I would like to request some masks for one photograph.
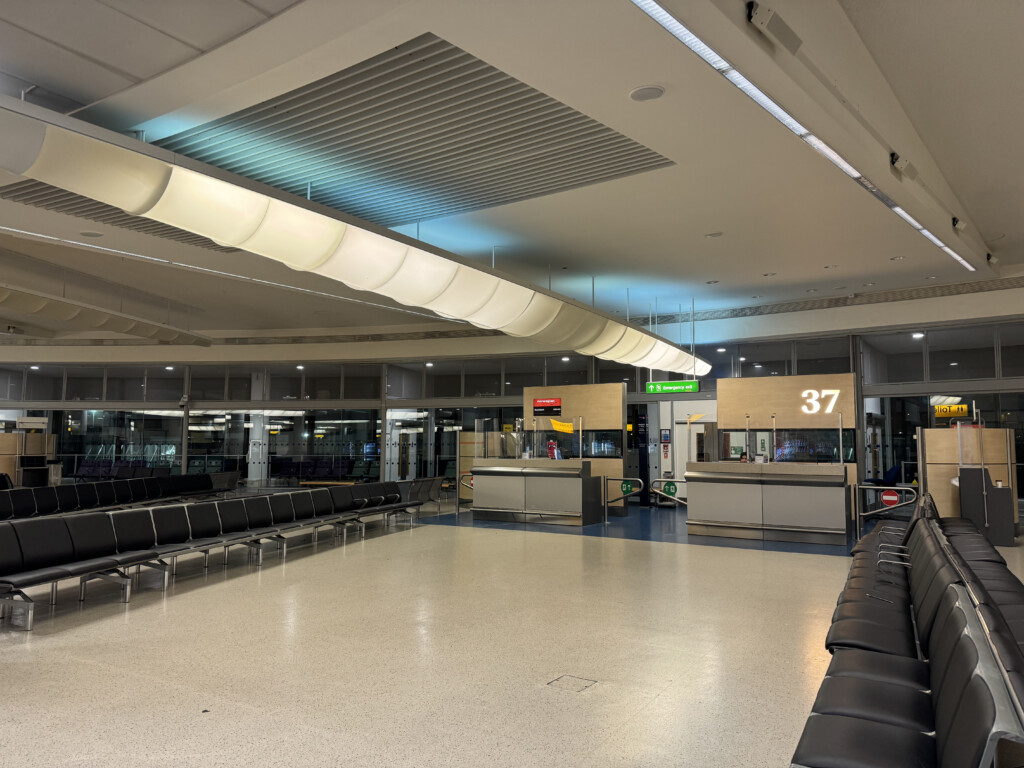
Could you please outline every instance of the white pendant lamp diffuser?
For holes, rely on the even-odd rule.
[[[284,263],[294,269],[314,272],[358,290],[373,291],[406,305],[425,308],[447,318],[463,320],[477,326],[625,364],[704,376],[711,366],[668,342],[597,312],[465,264],[219,178],[220,172],[202,173],[202,166],[141,144],[137,150],[122,146],[132,142],[112,133],[109,141],[92,135],[103,131],[63,116],[52,115],[37,108],[4,98],[0,107],[0,168],[34,179],[183,230]],[[168,335],[161,327],[152,331],[154,339]]]

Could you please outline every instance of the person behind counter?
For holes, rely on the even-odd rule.
[[[740,455],[739,462],[742,463],[748,463],[748,459],[747,452],[742,452]]]

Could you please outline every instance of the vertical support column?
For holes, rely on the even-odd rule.
[[[269,434],[266,424],[266,413],[262,410],[249,412],[249,420],[252,425],[249,431],[249,443],[247,449],[247,487],[259,487],[267,484],[269,477],[269,452],[268,448]],[[250,397],[252,401],[261,401],[265,399],[265,373],[261,372],[251,373],[251,388]]]
[[[388,477],[386,473],[393,453],[390,443],[390,434],[388,417],[387,364],[382,364],[380,368],[381,383],[380,390],[379,426],[381,435],[379,449],[379,482]]]
[[[851,370],[854,375],[854,426],[855,432],[854,443],[856,467],[855,476],[851,482],[854,494],[851,505],[851,514],[847,516],[847,542],[851,547],[858,535],[857,526],[857,511],[861,501],[858,486],[862,478],[866,478],[866,414],[863,391],[863,368],[861,356],[861,341],[859,337],[851,335],[849,339],[849,351],[851,362]]]

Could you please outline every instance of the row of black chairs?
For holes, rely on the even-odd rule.
[[[997,649],[970,586],[972,569],[997,566],[1024,591],[1024,587],[1005,567],[1005,561],[969,521],[951,521],[941,526],[931,497],[924,495],[909,523],[884,522],[853,548],[854,559],[846,585],[839,598],[825,645],[833,656],[791,763],[800,768],[883,768],[901,766],[952,768],[991,768],[998,749],[1020,749],[1024,742],[1024,711],[1009,676],[1007,660]]]
[[[25,630],[33,629],[35,604],[23,590],[50,583],[50,604],[56,603],[58,581],[73,578],[80,579],[79,600],[85,600],[87,582],[98,578],[120,584],[124,603],[130,601],[132,581],[128,568],[145,566],[163,571],[165,590],[181,556],[201,552],[208,568],[210,550],[223,548],[225,566],[230,546],[246,546],[261,567],[264,542],[276,543],[283,558],[286,552],[285,534],[305,530],[317,533],[320,528],[331,526],[344,535],[353,522],[364,532],[363,515],[386,514],[394,509],[421,505],[419,501],[403,499],[397,483],[378,483],[199,502],[109,511],[100,511],[0,522],[0,618],[16,607],[26,610]]]
[[[410,522],[414,522],[418,513],[424,504],[433,502],[437,504],[440,513],[440,507],[442,486],[445,481],[444,477],[430,477],[426,478],[417,478],[407,483],[407,487],[403,489],[403,498],[420,503],[407,508],[394,510],[387,514],[386,519],[395,514],[406,513],[410,515]]]
[[[86,510],[144,503],[160,499],[208,493],[215,489],[211,475],[180,475],[175,476],[69,484],[31,488],[16,488],[0,492],[0,520],[26,518]]]

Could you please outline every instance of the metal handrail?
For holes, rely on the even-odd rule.
[[[918,488],[903,486],[892,487],[872,485],[855,485],[856,495],[856,511],[855,520],[857,541],[862,537],[863,522],[866,518],[879,516],[883,513],[890,513],[898,509],[916,504],[919,496]],[[881,492],[891,490],[900,493],[912,493],[911,499],[894,505],[866,512],[861,510],[861,490],[873,490]]]
[[[677,483],[678,481],[673,478],[661,478],[650,481],[650,491],[672,502],[677,505],[682,504],[681,500],[674,496],[670,495],[655,487],[658,483],[662,484],[670,482]]]
[[[608,524],[608,508],[610,503],[625,499],[638,494],[642,492],[644,488],[644,481],[640,478],[625,477],[621,478],[605,477],[603,486],[604,508],[604,523]],[[613,499],[608,498],[607,490],[609,481],[613,481],[621,483],[629,481],[632,489],[634,483],[638,483],[640,487]]]
[[[461,496],[460,487],[465,487],[471,490],[474,490],[472,484],[468,484],[463,480],[467,477],[472,477],[473,473],[471,470],[467,472],[462,472],[458,475],[457,486],[455,496],[455,513],[457,520],[461,510]]]

